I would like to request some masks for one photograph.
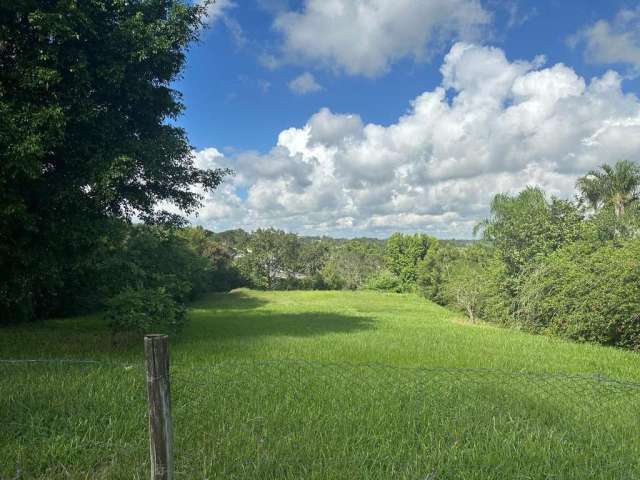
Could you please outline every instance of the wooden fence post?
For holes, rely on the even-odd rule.
[[[151,480],[173,480],[172,425],[169,368],[168,339],[167,335],[152,334],[144,336],[144,346],[146,369],[148,399],[149,431],[151,470]]]

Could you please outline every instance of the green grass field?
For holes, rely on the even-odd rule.
[[[486,325],[471,325],[457,315],[415,296],[369,292],[260,292],[243,290],[212,296],[192,306],[189,325],[179,337],[171,339],[173,404],[177,477],[188,479],[488,479],[640,478],[640,357],[636,354],[599,346],[575,344]],[[21,325],[0,330],[0,359],[92,359],[100,363],[50,362],[0,362],[0,479],[37,478],[147,479],[148,473],[142,339],[124,338],[114,347],[109,333],[97,316]]]

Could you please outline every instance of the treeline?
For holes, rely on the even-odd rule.
[[[305,237],[271,228],[249,232],[234,230],[211,235],[231,256],[233,264],[244,284],[253,288],[286,290],[297,289],[315,289],[322,290],[359,289],[363,288],[389,290],[400,292],[416,290],[420,263],[436,243],[453,246],[467,243],[458,241],[439,241],[425,234],[406,235],[397,233],[385,240],[369,238],[341,239],[326,237]]]
[[[113,218],[103,228],[100,236],[94,239],[94,248],[79,261],[56,273],[56,282],[48,282],[48,290],[33,298],[33,291],[24,291],[10,306],[13,314],[5,316],[5,321],[11,322],[56,316],[65,316],[104,311],[114,331],[127,330],[147,330],[152,326],[178,328],[184,322],[185,304],[196,299],[204,293],[214,291],[227,291],[244,283],[233,266],[229,252],[212,238],[212,234],[201,228],[137,224]]]
[[[614,167],[604,166],[601,170],[591,172],[579,180],[577,200],[573,202],[547,197],[541,189],[529,188],[516,195],[497,195],[491,205],[491,216],[477,227],[489,246],[455,252],[455,261],[437,262],[433,271],[445,270],[444,293],[434,299],[453,304],[465,310],[471,316],[537,333],[557,335],[574,340],[594,342],[640,350],[640,206],[638,200],[640,169],[632,162],[620,162]]]
[[[464,311],[472,320],[478,318],[536,333],[562,336],[573,340],[593,342],[638,350],[640,346],[640,167],[632,162],[622,161],[612,167],[607,165],[578,179],[576,201],[569,201],[548,197],[540,188],[528,188],[516,195],[499,194],[492,200],[490,216],[476,227],[486,242],[460,249],[439,245],[428,254],[418,280],[419,289],[429,298],[441,304],[452,305]]]
[[[400,292],[416,292],[438,303],[461,310],[473,321],[479,319],[536,333],[555,335],[579,341],[587,341],[639,350],[640,343],[640,167],[632,162],[622,161],[613,166],[605,166],[579,179],[575,201],[550,197],[538,188],[528,188],[516,195],[497,194],[491,203],[490,216],[476,226],[481,239],[475,242],[441,241],[423,234],[406,235],[397,233],[385,241],[370,239],[339,240],[327,238],[306,238],[272,229],[258,230],[251,234],[237,230],[212,236],[226,248],[243,283],[256,288],[279,289],[373,289]]]

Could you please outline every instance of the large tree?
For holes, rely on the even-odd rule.
[[[490,206],[491,215],[476,226],[476,231],[482,231],[483,238],[495,245],[499,255],[505,263],[510,274],[519,275],[540,259],[567,243],[574,241],[581,237],[581,217],[575,206],[570,202],[553,197],[549,200],[542,189],[535,187],[527,187],[516,195],[504,194],[495,194]]]
[[[591,170],[585,175],[579,178],[576,185],[579,192],[579,200],[596,211],[603,207],[609,206],[613,208],[616,217],[622,216],[628,206],[640,198],[640,165],[628,160],[620,160],[613,166],[605,164],[597,170]]]
[[[247,277],[251,278],[254,286],[270,289],[276,288],[278,280],[288,279],[295,276],[299,265],[300,241],[297,235],[272,228],[258,229],[251,235],[245,251],[239,260],[241,268]]]
[[[407,235],[400,233],[394,233],[387,241],[385,246],[384,257],[385,263],[390,272],[397,277],[403,290],[411,290],[415,288],[418,275],[418,264],[424,259],[428,252],[437,242],[435,238],[422,234]]]
[[[204,7],[177,0],[16,0],[0,4],[0,321],[46,315],[60,310],[68,300],[77,270],[85,268],[84,260],[98,237],[108,235],[108,218],[136,218],[152,223],[177,221],[179,217],[158,208],[159,202],[174,205],[186,213],[195,210],[201,200],[191,187],[197,183],[210,190],[219,184],[225,172],[219,170],[207,171],[196,168],[185,132],[171,122],[184,110],[178,92],[170,87],[185,65],[185,51],[202,26]]]

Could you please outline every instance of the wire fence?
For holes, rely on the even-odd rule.
[[[329,479],[552,478],[640,478],[640,384],[610,379],[598,374],[589,376],[516,372],[482,369],[404,368],[382,365],[350,365],[288,360],[244,361],[195,364],[174,363],[171,369],[172,406],[176,479]],[[4,360],[0,362],[0,479],[45,478],[149,478],[145,365],[65,360],[54,361]]]

